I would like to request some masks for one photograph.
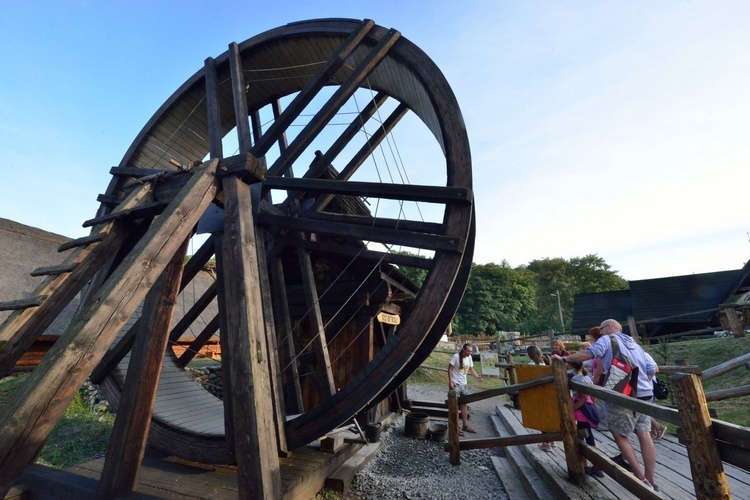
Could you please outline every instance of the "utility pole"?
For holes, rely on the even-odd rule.
[[[557,298],[559,317],[561,325],[561,331],[564,332],[565,330],[563,315],[559,290],[557,290],[555,294],[550,294],[550,296],[556,296]]]

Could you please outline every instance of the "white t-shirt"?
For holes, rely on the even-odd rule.
[[[452,358],[450,364],[452,367],[452,381],[456,384],[467,385],[467,373],[469,373],[469,369],[473,367],[473,361],[471,355],[467,356],[463,361],[463,366],[459,367],[460,359],[460,353],[455,353]]]

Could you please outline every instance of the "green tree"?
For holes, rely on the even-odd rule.
[[[531,333],[537,333],[549,329],[569,331],[571,329],[574,298],[577,293],[592,293],[628,289],[628,283],[607,264],[604,259],[594,253],[583,257],[576,257],[569,260],[561,258],[547,258],[530,262],[525,269],[533,274],[536,287],[536,306],[538,313],[538,321],[532,322],[529,326],[533,325],[537,330],[527,330]],[[560,308],[558,308],[558,292],[565,326],[564,330],[560,323]]]
[[[466,291],[454,320],[454,331],[466,335],[486,334],[494,336],[498,330],[515,330],[522,321],[532,316],[534,309],[534,283],[531,275],[527,275],[510,267],[504,260],[500,265],[493,263],[481,265],[473,264]]]

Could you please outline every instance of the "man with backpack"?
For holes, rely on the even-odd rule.
[[[653,386],[651,380],[655,373],[655,365],[645,354],[642,348],[629,336],[622,333],[622,326],[616,320],[606,319],[600,326],[603,336],[588,348],[560,359],[569,362],[581,362],[594,358],[600,358],[605,376],[605,386],[622,393],[648,401],[653,397]],[[609,428],[622,455],[632,469],[634,475],[658,492],[658,487],[655,483],[656,450],[651,435],[651,420],[650,416],[632,411],[612,403],[607,403]],[[639,440],[644,467],[643,472],[638,463],[635,451],[629,437],[634,432]]]

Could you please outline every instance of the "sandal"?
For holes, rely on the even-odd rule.
[[[463,429],[463,431],[470,433],[476,433],[477,431],[472,428],[468,426],[464,426]]]
[[[544,451],[549,452],[552,450],[552,445],[551,447],[550,443],[542,443],[538,446]]]
[[[463,437],[464,435],[464,434],[463,430],[459,430],[458,435],[459,433],[459,436]]]

